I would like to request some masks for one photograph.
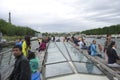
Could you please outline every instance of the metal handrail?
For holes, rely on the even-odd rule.
[[[9,52],[11,52],[8,64],[10,64],[12,53],[11,51],[13,50],[11,49],[8,50],[0,53],[0,68],[1,66],[2,61],[5,53],[6,54]]]
[[[10,50],[7,50],[3,52],[0,53],[0,70],[1,68],[0,73],[4,73],[1,75],[1,80],[6,80],[11,72],[13,67],[13,65],[14,63],[15,62],[11,60],[13,59],[12,56],[12,49],[8,49]],[[4,57],[8,57],[7,60],[7,62],[5,62],[7,64],[1,64],[4,63],[4,61],[3,63],[4,59],[7,59]],[[9,58],[8,56],[9,54]],[[13,62],[12,64],[11,62],[12,62]],[[4,68],[5,68],[5,69],[4,70]]]

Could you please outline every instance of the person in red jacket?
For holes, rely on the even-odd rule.
[[[39,53],[41,50],[45,50],[46,48],[46,44],[44,40],[42,40],[42,44],[41,42],[39,49]]]

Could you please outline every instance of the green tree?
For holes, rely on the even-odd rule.
[[[28,27],[18,26],[14,25],[9,23],[4,20],[0,19],[0,31],[4,34],[2,35],[14,36],[18,36],[31,35],[32,36],[36,34],[34,33],[38,32]]]

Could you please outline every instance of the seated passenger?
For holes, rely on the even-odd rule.
[[[20,45],[18,46],[22,47],[22,43],[21,38],[18,38],[15,44],[16,45]]]
[[[83,49],[87,49],[86,43],[85,43],[83,38],[81,38],[80,42],[78,42],[80,48]]]
[[[43,39],[41,45],[40,43],[39,51],[47,49],[46,48],[46,44],[44,40]]]
[[[67,42],[67,37],[65,36],[63,40],[63,42]]]
[[[38,58],[35,57],[35,53],[34,52],[30,52],[28,56],[30,67],[32,75],[31,76],[31,80],[40,80],[40,76],[39,67],[40,69],[39,62],[40,62]]]
[[[108,66],[113,67],[120,67],[120,65],[116,63],[118,59],[119,61],[120,59],[118,55],[117,55],[115,42],[114,41],[112,42],[111,43],[108,47],[107,51],[108,61]]]
[[[96,56],[103,57],[99,54],[98,54],[97,50],[96,47],[97,49],[96,44],[96,40],[93,40],[93,41],[90,48],[91,54],[91,56]]]
[[[73,39],[75,40],[73,40],[75,45],[78,46],[79,46],[78,42],[80,41],[76,38]]]

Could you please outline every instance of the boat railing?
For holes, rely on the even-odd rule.
[[[1,76],[1,80],[6,80],[10,74],[12,70],[14,61],[14,59],[12,55],[12,49],[10,49],[6,51],[0,53],[0,70]]]
[[[9,58],[7,60],[8,62],[6,64],[10,65],[12,54],[12,49],[10,49],[6,51],[0,53],[0,68],[4,62],[3,61],[4,58],[8,57],[9,54]]]

